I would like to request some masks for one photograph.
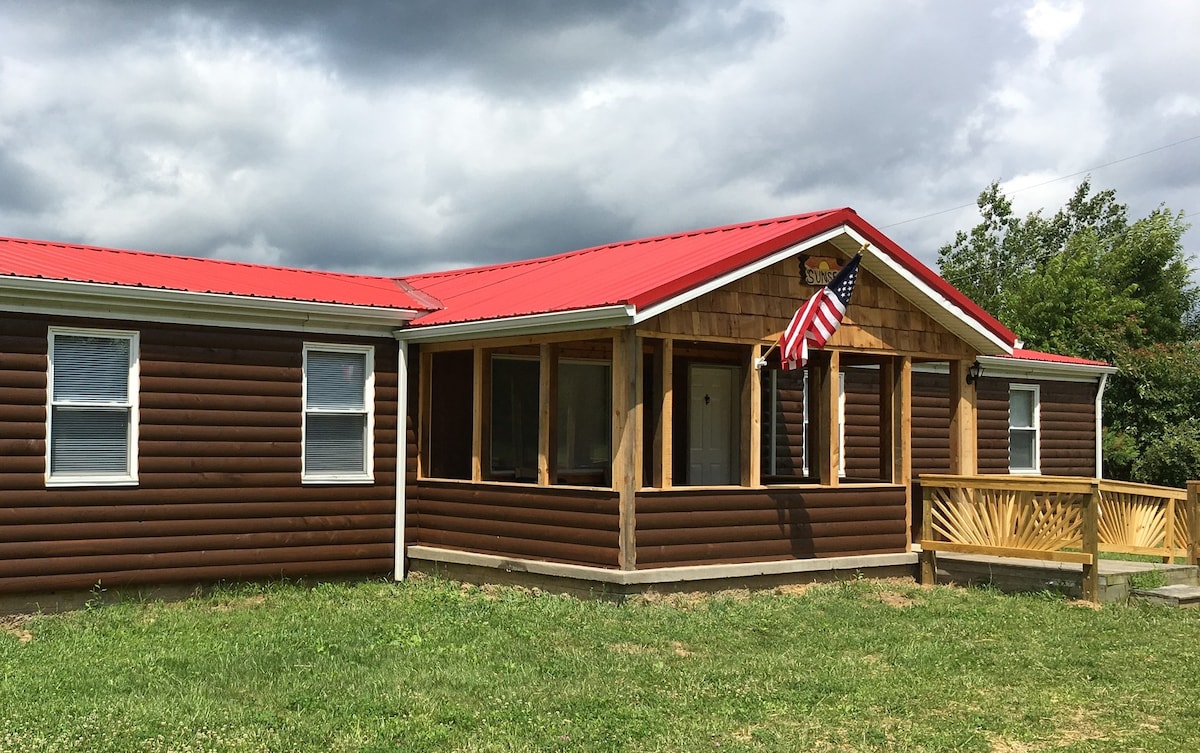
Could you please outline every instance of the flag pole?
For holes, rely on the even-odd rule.
[[[773,351],[779,347],[783,337],[783,331],[776,340],[755,362],[755,368],[760,370],[766,367],[767,363],[767,358]],[[869,241],[864,241],[860,249],[857,253],[860,255],[867,251],[870,245]]]

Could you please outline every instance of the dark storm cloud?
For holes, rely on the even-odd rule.
[[[491,92],[525,93],[573,88],[582,80],[609,73],[663,65],[683,65],[723,60],[771,32],[777,21],[772,14],[738,5],[655,0],[618,0],[596,3],[533,0],[399,1],[369,3],[291,2],[239,2],[197,3],[189,9],[198,15],[226,19],[228,28],[240,28],[245,21],[270,36],[281,31],[314,41],[340,72],[377,80],[383,78],[462,79]]]
[[[109,3],[84,0],[49,1],[40,12],[52,12],[68,27],[87,31],[93,45],[117,45],[134,39],[146,44],[179,34],[212,34],[246,40],[263,39],[289,44],[298,55],[310,55],[347,79],[381,85],[399,81],[468,85],[485,89],[492,95],[538,96],[570,89],[591,78],[634,71],[705,69],[741,55],[757,41],[771,36],[780,24],[777,15],[747,4],[674,0],[607,0],[603,2],[560,2],[556,0],[375,0],[368,2],[209,0],[188,2],[143,0]]]

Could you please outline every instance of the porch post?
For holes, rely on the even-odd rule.
[[[1187,501],[1186,505],[1187,521],[1187,535],[1188,551],[1187,564],[1195,566],[1200,564],[1200,481],[1189,481],[1187,488]]]
[[[558,373],[558,348],[557,344],[543,343],[540,347],[539,378],[539,399],[540,403],[538,437],[538,484],[543,486],[557,484],[557,445]]]
[[[1098,482],[1092,482],[1090,495],[1085,499],[1082,520],[1082,550],[1092,556],[1091,564],[1084,563],[1082,567],[1082,599],[1095,603],[1099,603],[1099,512],[1101,496]]]
[[[761,424],[762,403],[761,388],[761,373],[755,366],[762,350],[762,344],[756,343],[749,347],[749,359],[746,368],[742,392],[743,410],[741,452],[741,485],[751,487],[761,486],[761,445],[762,441]]]
[[[881,364],[881,458],[883,479],[891,483],[905,486],[906,520],[908,528],[912,531],[914,507],[912,496],[912,436],[911,429],[912,407],[912,360],[910,356],[886,358]]]
[[[816,433],[819,437],[820,454],[817,460],[819,483],[825,486],[837,486],[839,482],[840,457],[839,392],[840,352],[831,349],[828,353],[828,360],[817,368],[818,382],[818,428]]]
[[[619,515],[619,567],[623,570],[633,570],[636,566],[635,517],[636,493],[641,484],[641,467],[639,447],[641,437],[640,416],[642,370],[641,365],[641,339],[632,328],[625,328],[613,337],[612,402],[613,487],[618,493]]]
[[[978,471],[977,418],[977,392],[975,384],[966,384],[966,376],[972,362],[955,360],[950,362],[949,368],[951,424],[950,435],[950,473],[957,475],[976,475]]]
[[[654,487],[664,489],[671,488],[673,481],[673,436],[672,432],[673,414],[673,339],[665,338],[660,341],[655,349],[655,373],[658,379],[657,392],[660,397],[660,408],[657,414],[657,422],[654,428],[654,439],[652,471],[653,477],[651,482]]]
[[[490,469],[490,396],[491,398],[489,352],[477,346],[473,349],[473,413],[474,419],[472,423],[472,481],[479,482]]]

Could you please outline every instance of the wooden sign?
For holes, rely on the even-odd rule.
[[[832,257],[808,256],[801,256],[800,261],[800,274],[805,283],[812,286],[824,286],[830,283],[843,266],[843,261]]]

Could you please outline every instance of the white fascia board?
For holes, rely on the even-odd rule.
[[[416,316],[416,310],[261,298],[235,295],[189,292],[81,282],[24,278],[0,277],[0,310],[24,313],[130,321],[138,321],[344,335],[389,336],[394,329]]]
[[[859,245],[868,244],[868,253],[870,260],[882,263],[893,274],[902,279],[918,292],[952,317],[956,321],[984,339],[998,350],[1008,354],[1012,353],[1012,346],[1005,342],[955,303],[920,279],[894,259],[885,253],[876,249],[872,243],[853,228],[848,226],[843,226],[842,231]],[[866,266],[870,270],[870,262]]]
[[[978,361],[983,371],[982,377],[1020,378],[1037,379],[1056,381],[1097,381],[1106,375],[1116,373],[1116,367],[1104,365],[1078,364],[1042,361],[999,356],[978,356]]]
[[[395,330],[394,336],[398,339],[413,343],[458,341],[488,337],[501,337],[553,333],[581,329],[590,329],[625,326],[635,323],[635,307],[626,303],[602,307],[461,322],[424,326],[413,326]]]
[[[741,279],[747,276],[833,239],[846,232],[846,226],[843,225],[780,250],[766,257],[734,270],[664,301],[648,307],[634,316],[634,324],[639,324],[660,314]]]

